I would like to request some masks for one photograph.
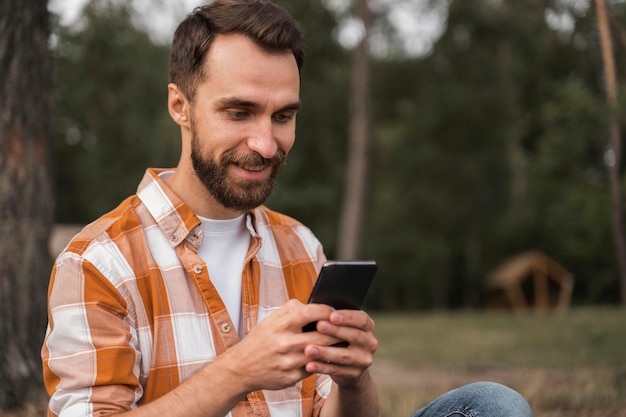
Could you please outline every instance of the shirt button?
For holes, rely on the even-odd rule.
[[[225,333],[226,333],[230,332],[231,328],[230,324],[226,323],[224,323],[223,325],[222,323],[221,330]]]
[[[177,236],[176,234],[172,234],[170,237],[170,239],[172,242],[176,242],[177,240]]]
[[[195,272],[193,273],[199,274],[201,273],[203,268],[202,265],[195,265],[193,271]]]

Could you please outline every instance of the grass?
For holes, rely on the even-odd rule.
[[[422,312],[396,314],[384,313],[371,313],[377,323],[376,334],[380,343],[372,371],[379,387],[382,407],[381,417],[409,417],[415,410],[447,391],[461,385],[480,380],[489,380],[503,383],[521,392],[529,401],[536,417],[626,417],[626,309],[614,308],[576,308],[563,315],[516,315],[505,313],[483,312],[430,313]],[[23,409],[7,413],[0,412],[0,417],[28,417],[45,415],[45,403],[33,402]]]
[[[521,392],[529,401],[536,416],[563,417],[586,416],[626,416],[626,310],[617,308],[579,308],[562,315],[521,315],[487,312],[372,314],[377,324],[376,332],[380,345],[372,371],[378,383],[383,408],[382,417],[408,417],[415,410],[446,391],[463,384],[479,380],[491,380],[506,384]]]

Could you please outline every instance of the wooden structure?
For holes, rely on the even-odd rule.
[[[513,257],[505,261],[490,273],[485,284],[485,301],[488,308],[506,307],[516,312],[523,312],[532,310],[540,312],[551,310],[564,311],[569,308],[573,288],[574,278],[572,274],[547,255],[539,251],[529,251]]]

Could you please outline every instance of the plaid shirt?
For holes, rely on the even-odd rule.
[[[163,171],[148,169],[135,195],[128,198],[114,210],[89,225],[75,237],[54,264],[49,291],[49,323],[42,351],[44,380],[50,396],[48,416],[95,416],[119,413],[149,402],[169,392],[239,340],[224,304],[210,280],[205,263],[196,255],[203,237],[199,220],[158,175]],[[308,228],[292,219],[260,206],[248,214],[247,225],[252,237],[242,276],[242,318],[244,336],[259,322],[293,297],[305,302],[324,258],[321,245]],[[230,412],[228,416],[317,416],[331,386],[330,378],[323,375],[313,375],[294,386],[280,391],[261,391],[251,393]]]

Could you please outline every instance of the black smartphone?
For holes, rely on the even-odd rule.
[[[368,293],[377,270],[377,263],[371,259],[366,261],[328,261],[322,267],[316,282],[309,297],[308,303],[327,304],[338,310],[341,309],[350,309],[357,310],[361,309]],[[303,331],[311,331],[315,330],[316,323],[312,322],[303,327]]]

